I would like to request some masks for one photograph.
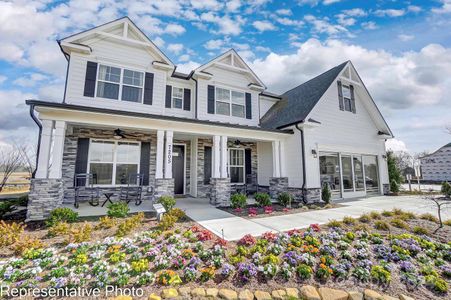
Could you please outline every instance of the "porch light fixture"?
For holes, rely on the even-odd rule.
[[[238,147],[242,144],[241,143],[239,140],[235,140],[234,143],[235,146]]]
[[[382,158],[385,160],[387,160],[387,155],[383,154],[385,155],[382,155]]]
[[[313,150],[311,151],[314,158],[317,158],[317,151],[315,149],[311,149]]]
[[[125,137],[123,132],[122,130],[118,128],[119,129],[114,130],[114,136],[113,134],[114,139],[119,140]]]

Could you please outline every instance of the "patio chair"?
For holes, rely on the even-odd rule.
[[[131,202],[131,201],[135,201],[135,205],[139,206],[142,202],[142,196],[143,188],[142,190],[144,175],[142,174],[130,174],[128,179],[127,186],[121,186],[120,191],[120,195],[119,199],[126,202],[127,204]]]
[[[247,174],[246,176],[245,191],[246,195],[252,195],[256,193],[258,193],[259,189],[258,188],[257,178],[256,174]]]
[[[97,176],[93,174],[87,173],[78,173],[80,174],[75,174],[74,179],[74,207],[79,209],[79,202],[84,199],[89,199],[88,201],[91,206],[99,206],[99,188],[94,186],[97,182]]]

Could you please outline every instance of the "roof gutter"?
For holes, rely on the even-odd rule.
[[[298,124],[295,124],[296,129],[298,129],[300,133],[301,137],[301,145],[302,165],[302,171],[303,177],[302,192],[303,202],[306,203],[306,195],[305,191],[306,179],[306,175],[305,156],[305,148],[304,137],[304,133],[303,129],[299,128],[299,124],[301,123],[296,123]]]
[[[39,157],[41,141],[42,129],[42,125],[38,118],[36,117],[34,107],[35,109],[35,105],[31,103],[30,108],[30,115],[31,117],[37,125],[39,129],[38,141],[37,145],[36,162],[36,166],[32,173],[32,178],[35,178],[36,171],[38,166]]]

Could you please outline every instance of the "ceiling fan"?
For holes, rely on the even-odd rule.
[[[113,137],[118,140],[120,139],[133,138],[137,136],[135,136],[130,134],[126,134],[125,131],[119,128],[117,128],[113,133]]]

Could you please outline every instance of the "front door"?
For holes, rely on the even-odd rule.
[[[185,176],[185,167],[184,163],[185,157],[185,146],[183,145],[173,145],[173,154],[172,152],[173,157],[172,168],[174,180],[174,193],[177,194],[184,194]]]

